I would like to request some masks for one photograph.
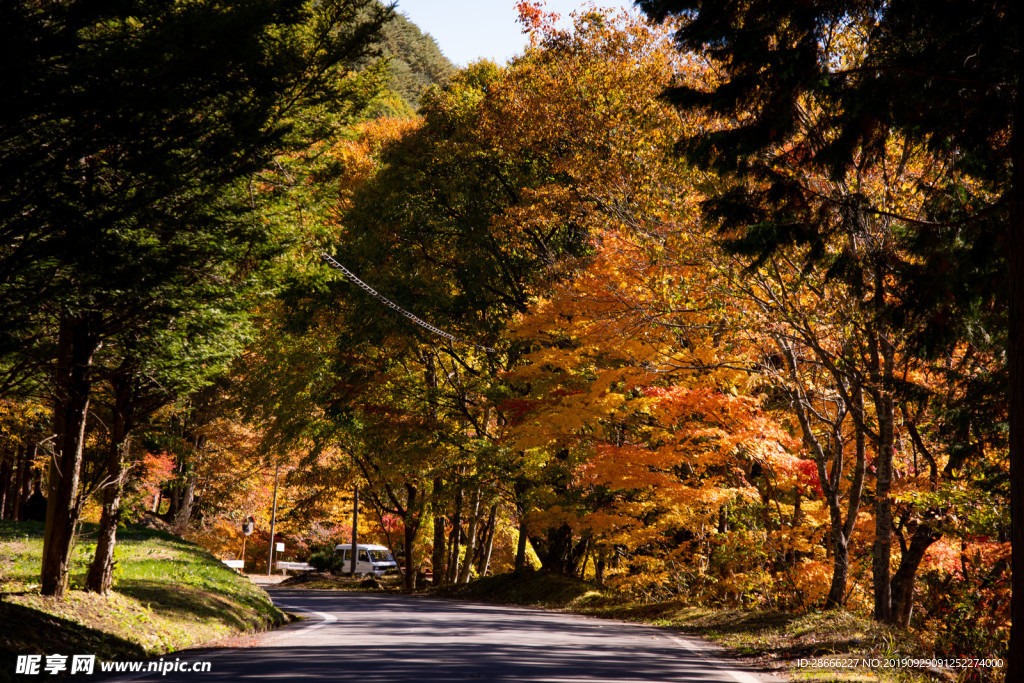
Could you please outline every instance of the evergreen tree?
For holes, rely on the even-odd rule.
[[[150,3],[143,0],[114,3],[24,1],[5,3],[0,11],[0,84],[6,96],[0,119],[0,241],[0,325],[5,331],[1,353],[40,353],[51,365],[55,439],[49,474],[47,519],[42,574],[42,594],[61,595],[66,588],[69,552],[83,499],[79,491],[84,428],[95,379],[94,359],[104,340],[192,310],[213,309],[252,283],[253,268],[277,248],[275,234],[246,219],[250,198],[242,181],[266,163],[274,152],[302,143],[305,131],[290,125],[302,107],[319,107],[343,117],[359,111],[378,92],[378,72],[350,76],[353,65],[365,55],[390,11],[367,0]],[[33,339],[52,340],[33,347]]]
[[[383,55],[389,58],[389,68],[392,78],[391,86],[414,111],[418,108],[421,96],[430,85],[443,85],[455,72],[455,68],[441,52],[432,36],[422,33],[418,27],[401,14],[397,14],[383,28],[383,39],[380,45]]]

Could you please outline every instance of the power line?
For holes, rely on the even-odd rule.
[[[456,343],[467,344],[477,349],[490,353],[497,353],[496,349],[482,345],[470,344],[443,330],[421,319],[382,295],[364,282],[344,266],[328,254],[321,251],[320,256],[331,267],[343,273],[345,277],[383,304],[404,316],[417,325],[436,335]]]

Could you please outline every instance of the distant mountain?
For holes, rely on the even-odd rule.
[[[396,13],[395,18],[384,27],[384,38],[380,46],[384,56],[392,58],[389,64],[392,76],[392,88],[414,112],[419,106],[419,100],[424,91],[432,84],[442,84],[456,71],[456,67],[442,54],[434,38],[424,33],[413,23],[400,13]]]

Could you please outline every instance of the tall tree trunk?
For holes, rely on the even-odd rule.
[[[886,623],[892,623],[891,576],[890,569],[893,521],[891,491],[895,435],[894,371],[895,353],[889,337],[891,331],[879,322],[868,324],[865,332],[869,342],[871,388],[869,392],[872,398],[877,426],[875,472],[876,476],[875,499],[875,539],[872,551],[872,572],[874,596],[874,619]],[[882,266],[876,262],[873,267],[873,292],[870,306],[878,321],[884,320],[886,305],[886,279]]]
[[[16,467],[17,451],[15,450],[8,458],[8,453],[4,451],[0,451],[0,519],[9,519],[7,512],[11,502],[9,491],[12,487],[14,478],[13,474]]]
[[[809,400],[802,390],[794,389],[790,393],[791,404],[800,424],[804,443],[813,454],[820,483],[830,516],[830,532],[826,555],[832,559],[833,574],[825,605],[826,609],[839,607],[844,603],[849,573],[848,543],[859,511],[866,465],[866,438],[863,426],[863,391],[859,383],[852,387],[845,409],[838,412],[831,426],[831,447],[823,443],[812,427]],[[848,494],[849,498],[845,522],[840,504],[845,452],[844,423],[849,413],[854,415],[856,446],[855,475]],[[795,386],[800,386],[797,357],[790,342],[781,336],[775,340],[786,359],[791,378]],[[841,385],[847,379],[837,374],[833,379]]]
[[[205,440],[203,436],[194,439],[193,462],[185,464],[186,472],[185,485],[181,488],[173,521],[173,527],[176,533],[182,534],[187,528],[192,516],[195,497],[195,493],[198,480],[198,465],[199,455]]]
[[[15,449],[11,466],[10,481],[6,504],[6,513],[8,519],[17,520],[20,501],[19,502],[21,482],[18,480],[22,469],[21,465],[26,456],[26,450],[25,446],[21,446]]]
[[[801,523],[801,514],[802,496],[800,490],[796,489],[794,492],[794,502],[791,528],[795,530],[799,528]],[[786,556],[787,564],[792,567],[797,564],[798,554],[795,547],[791,545],[786,551]]]
[[[127,471],[124,465],[129,447],[129,440],[125,437],[120,443],[111,446],[111,450],[117,452],[108,456],[117,462],[110,462],[111,469],[110,480],[103,490],[103,505],[98,535],[96,551],[87,576],[86,585],[87,590],[102,594],[108,593],[113,584],[114,552],[116,544],[116,532],[121,519],[121,502],[125,477]]]
[[[405,560],[405,567],[403,581],[405,591],[411,593],[415,591],[418,569],[415,560],[415,539],[422,518],[417,512],[419,504],[418,490],[415,486],[406,483],[407,503],[403,520]]]
[[[185,485],[181,491],[177,510],[174,517],[173,527],[176,533],[181,533],[185,531],[192,516],[193,507],[198,476],[194,469],[187,474]]]
[[[481,520],[478,527],[477,534],[477,541],[474,547],[474,553],[472,562],[474,567],[476,568],[477,576],[481,576],[481,571],[484,558],[483,556],[486,550],[486,545],[489,528],[485,519],[481,515]]]
[[[21,487],[19,492],[18,521],[25,521],[25,516],[24,507],[33,492],[34,480],[36,476],[32,468],[33,463],[38,453],[38,444],[34,444],[26,451],[26,456],[22,464],[21,483]]]
[[[909,627],[912,614],[916,576],[921,562],[929,547],[943,535],[930,524],[922,522],[914,531],[909,546],[903,549],[900,564],[892,579],[892,622],[904,628]]]
[[[515,559],[514,570],[515,574],[520,574],[524,572],[526,567],[527,531],[526,529],[525,514],[521,513],[520,518],[517,548]]]
[[[418,525],[410,521],[404,524],[405,564],[405,568],[403,578],[403,585],[406,592],[411,593],[415,591],[417,587],[417,583],[418,567],[414,560],[415,538],[418,529]]]
[[[457,583],[468,583],[471,573],[473,558],[475,554],[478,531],[480,524],[480,508],[481,490],[478,485],[474,491],[470,507],[469,525],[467,535],[465,558],[463,562],[458,576]]]
[[[442,585],[446,577],[445,556],[445,519],[441,502],[444,485],[442,477],[434,477],[432,490],[433,534],[433,544],[431,560],[432,585],[437,586]],[[428,388],[427,417],[431,423],[437,423],[438,412],[437,389],[437,375],[434,354],[425,352],[422,357],[425,368],[425,381]]]
[[[570,557],[569,571],[570,575],[575,575],[584,580],[587,561],[589,555],[591,544],[590,537],[581,540],[574,548]]]
[[[131,427],[131,377],[120,377],[113,382],[115,398],[112,413],[111,442],[108,451],[106,481],[103,488],[103,505],[95,554],[87,575],[86,590],[105,595],[112,587],[117,528],[121,518],[121,499],[127,470],[126,466],[129,447],[129,435]]]
[[[557,528],[548,530],[543,542],[539,542],[535,545],[541,564],[542,572],[555,573],[565,576],[574,576],[574,558],[573,531],[567,523]]]
[[[488,521],[488,528],[487,539],[484,550],[483,557],[483,561],[479,573],[481,577],[486,576],[489,570],[490,561],[492,557],[493,545],[496,532],[496,522],[497,504],[493,504],[490,509]]]
[[[28,469],[33,450],[27,445],[23,447],[15,475],[14,493],[13,500],[13,514],[12,519],[22,521],[21,512],[22,506],[27,497],[26,491],[28,487],[27,482],[29,475]]]
[[[844,445],[841,432],[843,426],[840,422],[833,437],[833,453],[831,476],[826,473],[825,464],[821,459],[817,458],[819,478],[829,510],[831,533],[830,554],[833,561],[833,572],[830,587],[825,604],[825,609],[838,608],[843,604],[849,572],[848,547],[848,538],[844,529],[840,504],[841,473],[839,477],[835,475],[842,472],[842,460]]]
[[[825,605],[826,609],[841,607],[845,602],[849,571],[849,541],[852,536],[860,508],[866,469],[866,438],[863,430],[857,429],[855,433],[855,443],[856,447],[854,473],[849,492],[845,519],[841,519],[839,503],[839,490],[842,473],[842,460],[834,460],[832,490],[829,499],[830,516],[832,525],[832,543],[833,577]],[[853,409],[863,414],[863,395],[859,388],[853,392]],[[843,448],[840,440],[837,447]]]
[[[168,508],[164,515],[165,520],[171,523],[175,520],[180,505],[179,504],[181,497],[181,488],[176,482],[172,482],[168,487],[167,495],[168,501]]]
[[[1012,184],[1010,192],[1011,221],[1008,240],[1010,297],[1009,322],[1009,394],[1011,509],[1011,599],[1009,657],[1006,682],[1024,683],[1024,581],[1024,51],[1018,49],[1015,64],[1016,82],[1011,143],[1012,167]],[[1013,15],[1018,31],[1022,24],[1018,8]]]
[[[849,564],[848,541],[841,528],[833,525],[832,533],[833,571],[831,583],[824,607],[826,610],[840,608],[844,603],[849,574]]]
[[[432,563],[432,582],[434,586],[439,586],[444,584],[446,576],[446,544],[445,519],[440,501],[443,484],[440,478],[435,478],[433,489],[433,540]]]
[[[891,396],[879,390],[875,405],[879,430],[876,462],[875,519],[875,539],[873,547],[872,565],[874,598],[874,618],[878,621],[892,624],[891,584],[890,566],[893,518],[892,514],[891,485],[894,444],[894,421],[893,402]]]
[[[59,329],[56,370],[54,381],[54,452],[48,469],[47,508],[41,574],[41,595],[62,597],[67,587],[69,558],[80,513],[79,480],[83,454],[84,439],[92,382],[92,361],[98,343],[93,321],[89,316],[63,317]]]
[[[4,458],[2,470],[0,474],[0,484],[3,488],[0,492],[0,518],[18,520],[21,502],[22,479],[24,475],[24,469],[23,464],[28,460],[28,451],[27,446],[16,446],[10,453],[8,458]]]
[[[452,519],[452,529],[450,535],[449,544],[448,563],[446,575],[446,583],[454,583],[458,575],[460,556],[460,549],[462,530],[461,531],[462,518],[461,511],[463,499],[463,492],[460,484],[456,490],[454,505],[454,511]]]

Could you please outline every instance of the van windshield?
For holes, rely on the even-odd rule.
[[[390,554],[385,550],[369,550],[369,554],[371,562],[388,562],[392,561]]]

